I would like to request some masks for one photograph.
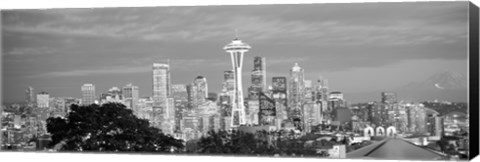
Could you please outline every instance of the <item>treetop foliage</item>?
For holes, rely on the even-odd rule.
[[[86,106],[82,106],[72,105],[70,113],[64,118],[56,117],[47,119],[47,130],[52,136],[52,140],[51,147],[62,142],[64,144],[61,150],[76,151],[125,151],[148,152],[168,152],[174,149],[180,149],[184,147],[183,142],[161,132],[161,130],[150,126],[147,120],[137,118],[130,109],[127,109],[124,105],[116,103],[108,103],[101,106],[94,104]]]

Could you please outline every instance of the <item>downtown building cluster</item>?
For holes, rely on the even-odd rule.
[[[139,97],[139,87],[130,83],[120,88],[112,87],[107,92],[96,94],[95,85],[88,83],[80,87],[82,98],[60,97],[52,97],[48,92],[40,92],[36,94],[31,86],[25,92],[27,107],[31,107],[34,112],[27,115],[8,113],[2,113],[5,119],[12,121],[4,128],[7,135],[4,143],[14,143],[35,137],[40,137],[47,134],[45,121],[49,117],[64,117],[69,111],[70,105],[75,104],[79,105],[102,104],[111,102],[122,103],[138,117],[149,121],[151,125],[160,129],[165,133],[186,141],[199,138],[212,130],[229,130],[236,129],[246,131],[262,129],[271,130],[293,130],[298,133],[308,133],[324,131],[337,132],[341,130],[345,134],[355,134],[367,136],[390,136],[392,131],[395,134],[421,134],[440,138],[444,133],[444,118],[433,110],[425,107],[419,103],[409,103],[397,100],[397,94],[390,92],[381,93],[381,101],[349,106],[342,92],[330,91],[327,78],[319,77],[315,80],[306,80],[305,71],[297,62],[290,68],[288,76],[271,76],[271,85],[267,85],[267,58],[258,56],[253,57],[253,64],[249,83],[242,85],[242,63],[250,47],[237,38],[223,48],[231,57],[232,69],[223,69],[222,91],[218,93],[209,92],[207,78],[203,76],[192,76],[192,82],[185,84],[171,84],[171,61],[155,62],[152,67],[152,96],[146,97]],[[248,92],[243,92],[244,86]]]

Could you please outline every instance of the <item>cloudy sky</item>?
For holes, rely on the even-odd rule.
[[[270,82],[272,76],[288,76],[289,69],[297,62],[305,69],[306,79],[314,80],[320,76],[329,80],[330,89],[347,93],[354,93],[392,89],[414,81],[420,81],[438,72],[451,71],[467,74],[468,2],[433,2],[411,3],[317,4],[224,6],[116,8],[28,10],[2,10],[2,47],[3,99],[8,102],[15,101],[23,101],[25,88],[33,86],[36,92],[47,91],[53,96],[64,96],[81,97],[80,86],[85,83],[96,84],[97,94],[105,92],[113,86],[121,87],[129,83],[140,86],[140,96],[150,96],[152,84],[152,63],[158,60],[170,59],[172,84],[190,84],[196,76],[201,75],[207,78],[210,91],[220,92],[223,71],[231,69],[230,57],[221,49],[235,37],[235,28],[242,40],[252,46],[244,61],[244,88],[249,85],[250,72],[253,68],[253,56],[267,57],[267,78]]]

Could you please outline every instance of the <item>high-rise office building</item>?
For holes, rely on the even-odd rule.
[[[259,125],[259,115],[260,111],[259,106],[260,102],[259,99],[255,99],[257,100],[248,100],[247,103],[246,114],[247,121],[247,125]],[[263,92],[258,92],[261,93]]]
[[[310,80],[304,80],[304,87],[305,87],[304,89],[305,93],[304,91],[305,97],[304,95],[305,102],[312,102],[316,101],[314,99],[314,88],[312,84],[312,81]]]
[[[161,118],[161,125],[160,129],[163,130],[161,131],[167,134],[173,135],[175,130],[175,106],[174,99],[172,98],[167,98],[166,107],[163,112]]]
[[[235,75],[233,71],[229,70],[230,71],[224,71],[224,77],[223,84],[222,93],[219,94],[219,101],[221,112],[221,128],[226,130],[226,129],[231,127],[232,113],[232,109],[233,99],[235,91],[234,92],[235,86]],[[224,120],[228,119],[228,121]],[[228,126],[225,124],[229,124]]]
[[[298,67],[298,63],[295,63],[295,64],[290,71],[290,75],[288,85],[288,104],[287,109],[288,119],[292,122],[294,123],[295,127],[300,128],[301,123],[302,113],[301,108],[303,104],[305,95],[304,76],[304,69],[302,69],[299,65]]]
[[[161,123],[163,119],[164,113],[166,111],[167,107],[167,98],[170,94],[170,66],[168,60],[167,63],[154,63],[153,66],[153,112],[152,116],[153,120],[153,126],[157,127],[161,127]]]
[[[314,97],[315,102],[319,104],[320,106],[322,116],[322,120],[330,119],[328,117],[330,113],[328,111],[328,80],[325,79],[321,76],[319,76],[315,83]]]
[[[386,114],[386,119],[385,124],[390,125],[394,125],[399,126],[400,122],[399,124],[398,116],[400,112],[399,107],[397,102],[397,98],[396,93],[392,92],[382,92],[381,95],[381,105],[384,112],[385,110]]]
[[[231,123],[231,116],[232,110],[231,97],[233,97],[233,96],[226,93],[227,92],[223,92],[219,94],[219,96],[218,103],[220,111],[220,127],[225,130],[230,127],[230,125],[226,125]]]
[[[315,87],[316,91],[322,92],[325,93],[324,99],[325,97],[325,100],[327,96],[326,95],[328,91],[328,80],[323,78],[322,76],[319,76],[317,80],[316,79]]]
[[[37,104],[37,106],[40,108],[49,108],[50,104],[49,106],[50,97],[49,93],[45,92],[41,92],[37,94],[37,100],[36,98]]]
[[[122,93],[123,101],[127,108],[132,109],[134,113],[134,114],[138,114],[138,110],[139,111],[137,106],[139,97],[139,87],[134,85],[131,83],[128,84],[122,88]]]
[[[428,128],[428,132],[430,135],[431,136],[435,136],[440,137],[444,135],[444,118],[440,116],[433,116],[428,118],[428,122],[427,126]]]
[[[426,111],[423,104],[409,104],[407,105],[408,125],[408,131],[412,133],[427,133],[426,120],[427,120]]]
[[[266,68],[265,57],[261,57],[257,56],[254,59],[253,69],[251,73],[251,85],[248,89],[248,99],[246,109],[247,122],[246,120],[247,125],[258,125],[259,123],[259,115],[258,117],[259,109],[259,97],[260,93],[265,92],[267,87],[266,86]]]
[[[191,110],[187,110],[184,115],[183,118],[183,128],[182,132],[186,134],[187,138],[188,139],[192,139],[197,137],[199,124],[199,118],[195,111]]]
[[[187,86],[183,84],[176,84],[172,85],[172,98],[174,99],[175,113],[175,132],[182,132],[183,128],[184,130],[183,123],[183,117],[185,112],[186,114],[188,100]]]
[[[194,98],[194,105],[198,106],[205,102],[208,96],[208,85],[207,80],[205,77],[201,76],[198,76],[194,79],[193,84],[194,88],[196,91]]]
[[[258,123],[261,125],[276,125],[275,120],[274,120],[276,117],[276,107],[275,105],[276,103],[274,99],[272,99],[266,95],[262,92],[259,92],[259,103],[258,108],[259,106],[258,121],[259,119]]]
[[[209,100],[201,104],[196,111],[196,114],[198,117],[200,125],[199,124],[198,130],[199,130],[204,134],[205,134],[214,127],[214,123],[210,122],[210,119],[219,117],[221,117],[216,115],[218,115],[220,111],[218,107],[217,103]]]
[[[141,99],[140,97],[137,104],[138,108],[138,113],[136,114],[138,118],[149,120],[149,121],[152,125],[154,120],[153,117],[153,98],[151,97],[142,97]]]
[[[333,120],[335,120],[336,113],[336,109],[343,108],[347,107],[346,102],[343,96],[343,93],[337,91],[335,92],[331,92],[329,93],[328,102],[328,108],[326,114],[329,114],[326,116],[329,116],[328,119]]]
[[[232,42],[228,44],[223,48],[226,52],[230,54],[231,58],[232,66],[234,72],[235,80],[234,89],[232,115],[232,126],[237,126],[246,124],[246,118],[243,94],[242,77],[242,69],[244,54],[251,48],[248,44],[244,43],[239,39],[235,38]]]
[[[235,84],[235,76],[234,72],[230,70],[231,71],[224,71],[224,76],[222,92],[225,92],[232,93],[232,95],[233,95]]]
[[[261,57],[258,56],[254,57],[254,67],[251,73],[251,86],[249,87],[248,98],[252,100],[257,100],[258,98],[258,93],[261,92],[265,92],[267,87],[266,86],[266,68],[265,57]]]
[[[321,103],[317,101],[316,97],[316,93],[314,85],[313,85],[311,80],[305,80],[305,103],[302,108],[303,110],[303,114],[302,118],[304,130],[307,132],[311,132],[313,126],[316,126],[321,123],[322,117]]]
[[[188,84],[187,86],[186,84],[187,98],[187,109],[190,110],[194,110],[194,103],[196,94],[196,92],[197,94],[196,87],[192,85],[194,84]]]
[[[286,109],[287,107],[287,81],[286,77],[272,77],[272,84],[271,89],[272,93],[271,97],[275,100],[276,110],[276,123],[278,128],[280,128],[283,122],[288,118]]]
[[[31,104],[29,103],[34,103],[35,101],[35,95],[34,90],[30,85],[25,91],[25,102]]]
[[[92,84],[85,84],[81,86],[82,96],[82,105],[87,105],[94,104],[95,102],[95,86]]]
[[[307,132],[311,132],[312,128],[312,127],[316,126],[321,123],[322,119],[323,119],[321,115],[321,104],[312,102],[307,102],[307,103],[303,105],[303,114],[302,118],[304,130]]]

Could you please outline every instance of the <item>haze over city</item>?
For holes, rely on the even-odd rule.
[[[467,49],[468,31],[467,3],[435,2],[424,2],[420,3],[328,4],[221,6],[122,8],[26,10],[10,10],[2,11],[3,98],[5,102],[24,101],[24,90],[31,85],[37,92],[46,91],[53,96],[64,96],[81,97],[80,86],[85,83],[94,83],[98,92],[103,92],[114,86],[120,87],[132,83],[140,87],[140,96],[152,96],[152,63],[158,60],[171,59],[171,82],[175,84],[190,84],[196,76],[201,75],[207,78],[209,91],[221,92],[223,72],[232,68],[229,56],[222,48],[234,38],[236,28],[240,38],[253,47],[245,56],[243,68],[243,76],[244,90],[249,86],[254,56],[266,57],[268,85],[274,76],[287,76],[295,63],[304,68],[306,79],[314,80],[321,76],[329,81],[330,90],[345,92],[347,101],[362,102],[349,98],[349,93],[363,93],[395,89],[413,82],[420,82],[438,73],[448,71],[466,75],[467,69]],[[379,94],[367,96],[371,100],[379,100]]]

